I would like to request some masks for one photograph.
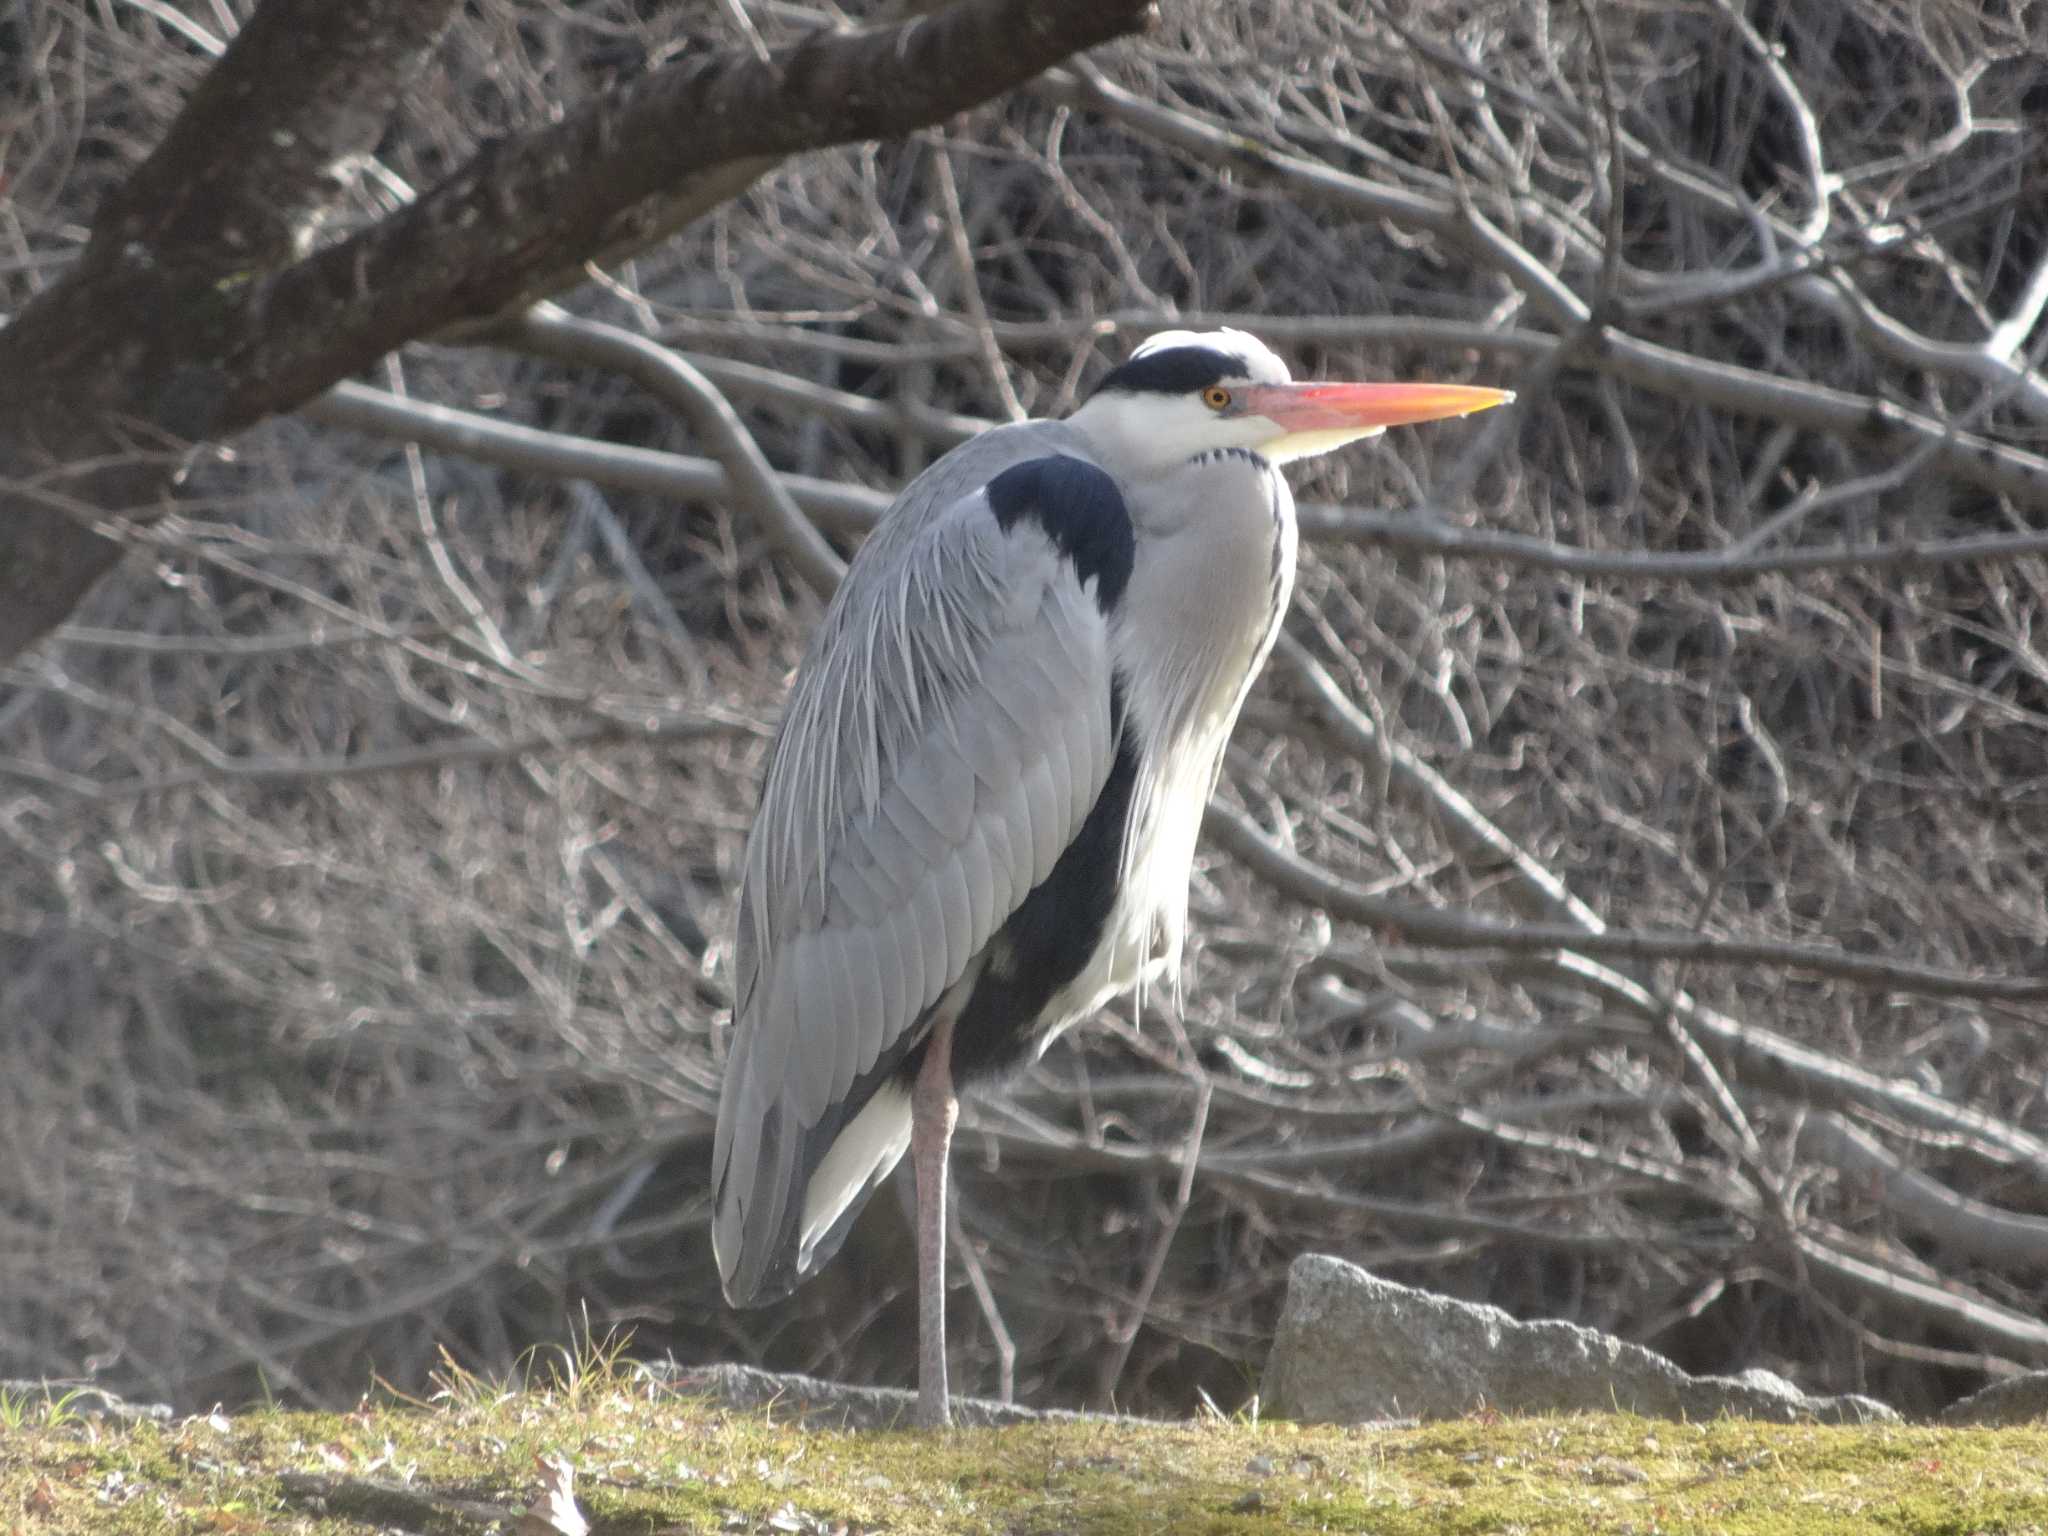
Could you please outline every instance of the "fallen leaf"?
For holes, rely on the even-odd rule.
[[[588,1536],[589,1524],[577,1506],[574,1497],[574,1467],[567,1457],[558,1455],[536,1455],[535,1460],[541,1472],[540,1494],[514,1526],[514,1536]]]
[[[210,1531],[225,1533],[229,1536],[241,1536],[262,1531],[265,1527],[262,1522],[236,1510],[225,1507],[218,1507],[207,1512],[202,1518],[203,1527]]]

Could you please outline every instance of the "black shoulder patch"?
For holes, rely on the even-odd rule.
[[[1007,532],[1022,518],[1034,519],[1084,580],[1094,579],[1096,605],[1106,614],[1119,602],[1131,575],[1135,553],[1135,535],[1125,502],[1114,480],[1102,470],[1076,457],[1057,455],[1027,461],[1004,470],[990,481],[985,491],[999,525]]]
[[[1186,345],[1163,348],[1126,361],[1106,376],[1095,392],[1117,391],[1174,395],[1191,393],[1227,378],[1245,378],[1249,369],[1244,359],[1232,353],[1212,347]]]

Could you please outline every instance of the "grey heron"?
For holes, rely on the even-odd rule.
[[[918,1422],[949,1422],[944,1330],[945,1174],[959,1087],[1019,1065],[1111,998],[1179,970],[1192,858],[1225,743],[1289,602],[1297,545],[1292,495],[1277,466],[1401,425],[1466,414],[1513,399],[1501,390],[1432,384],[1294,383],[1281,360],[1252,335],[1229,331],[1159,333],[1141,344],[1070,417],[997,427],[946,453],[903,490],[852,563],[799,670],[773,750],[746,853],[733,952],[734,1022],[713,1150],[714,1252],[732,1305],[775,1301],[831,1259],[869,1195],[909,1149],[916,1182],[920,1336]]]

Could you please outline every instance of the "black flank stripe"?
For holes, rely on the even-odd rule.
[[[956,1022],[952,1053],[953,1079],[963,1085],[1001,1074],[1030,1059],[1044,1030],[1061,1021],[1046,1014],[1055,995],[1078,975],[1103,944],[1118,895],[1129,816],[1139,768],[1137,747],[1128,723],[1121,683],[1113,681],[1110,703],[1117,748],[1109,774],[1091,810],[1045,880],[1032,891],[998,931],[990,949],[1005,956],[1004,965],[985,968]],[[906,1074],[921,1062],[921,1055],[905,1063]]]

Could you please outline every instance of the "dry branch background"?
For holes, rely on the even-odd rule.
[[[1615,1329],[1699,1368],[1770,1367],[1921,1408],[2048,1355],[2048,375],[2048,49],[2036,4],[1166,1],[1162,27],[926,136],[775,165],[719,212],[599,274],[547,312],[472,345],[411,347],[369,380],[195,460],[180,502],[61,632],[0,677],[0,1375],[77,1374],[187,1403],[271,1390],[348,1401],[370,1377],[419,1386],[440,1348],[492,1372],[583,1314],[686,1358],[736,1356],[862,1380],[907,1380],[915,1304],[907,1222],[879,1199],[834,1270],[778,1310],[728,1314],[707,1254],[704,1173],[718,1074],[727,900],[779,696],[819,609],[794,508],[848,551],[890,490],[981,420],[1064,412],[1133,338],[1175,317],[1256,327],[1310,375],[1431,375],[1515,386],[1518,409],[1320,462],[1298,486],[1309,536],[1289,638],[1249,706],[1212,822],[1183,1018],[1106,1016],[969,1112],[958,1155],[967,1273],[955,1272],[955,1380],[972,1391],[1173,1411],[1250,1392],[1292,1256],[1319,1247],[1431,1287]],[[75,256],[98,203],[157,139],[246,0],[16,0],[0,10],[0,308],[13,311]],[[605,80],[741,33],[738,7],[484,0],[463,21],[356,186],[362,218]],[[841,12],[746,0],[746,23],[778,43]],[[648,373],[646,338],[677,348],[700,372]]]

